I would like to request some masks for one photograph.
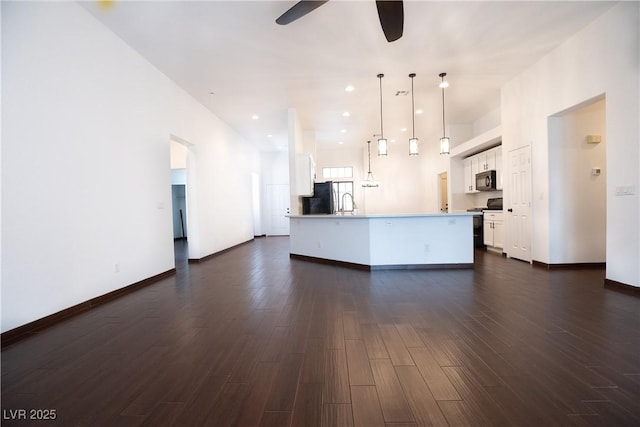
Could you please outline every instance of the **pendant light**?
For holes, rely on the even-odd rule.
[[[448,87],[448,83],[444,79],[447,73],[440,73],[439,76],[442,80],[439,86],[442,90],[442,106],[443,128],[443,136],[440,140],[440,154],[450,154],[450,142],[449,137],[446,136],[445,129],[445,88]]]
[[[371,171],[371,162],[370,147],[371,141],[367,141],[368,146],[368,171],[366,179],[362,184],[362,187],[378,187],[379,185],[377,181],[375,180],[373,175]]]
[[[378,74],[377,77],[379,78],[380,86],[380,137],[378,140],[378,156],[387,156],[388,150],[387,139],[384,138],[383,129],[383,114],[382,91],[382,79],[384,76],[384,74]]]
[[[414,94],[414,90],[413,79],[416,75],[414,72],[408,75],[411,79],[412,109],[411,108],[412,116],[412,138],[409,139],[409,155],[413,156],[419,154],[418,140],[415,136],[415,115]]]

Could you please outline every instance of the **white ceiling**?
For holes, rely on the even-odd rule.
[[[415,105],[426,113],[416,116],[416,136],[422,141],[436,141],[443,129],[439,72],[446,72],[450,86],[446,91],[447,123],[469,123],[499,107],[501,86],[612,6],[613,2],[459,2],[405,1],[404,35],[399,41],[388,43],[381,31],[374,0],[350,1],[333,0],[288,26],[277,25],[274,21],[296,1],[214,1],[176,2],[158,1],[138,2],[118,1],[106,3],[111,7],[101,7],[98,2],[84,2],[83,6],[144,57],[239,133],[264,151],[287,145],[287,108],[295,107],[304,130],[315,130],[318,145],[337,145],[340,140],[346,146],[364,143],[380,130],[379,82],[376,75],[383,72],[384,135],[403,144],[411,134],[411,96],[395,96],[396,91],[411,91],[410,73],[415,73]],[[356,88],[352,93],[343,90],[350,84]],[[350,111],[351,117],[343,117],[343,111]]]

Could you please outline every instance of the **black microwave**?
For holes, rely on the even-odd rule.
[[[476,174],[476,191],[489,191],[496,190],[496,170],[489,170]]]

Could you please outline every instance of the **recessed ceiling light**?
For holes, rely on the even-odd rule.
[[[269,135],[268,133],[267,138],[271,138],[274,136],[270,134]]]
[[[354,91],[355,87],[351,85],[347,85],[345,88],[345,91],[350,92]]]
[[[342,141],[338,141],[338,145],[339,144],[341,145],[345,143]]]
[[[391,143],[395,143],[397,141],[395,139],[391,139],[389,140]]]
[[[404,127],[399,130],[402,132],[406,132],[407,130],[408,129]]]
[[[345,133],[348,131],[345,129],[341,129],[340,131],[341,133]]]
[[[250,117],[254,120],[260,119],[259,118],[259,116],[255,114]]]
[[[425,112],[421,109],[417,109],[415,113],[419,115],[419,114],[423,114]]]
[[[344,111],[346,112],[343,112],[342,116],[345,117],[350,117],[350,113],[348,111]]]

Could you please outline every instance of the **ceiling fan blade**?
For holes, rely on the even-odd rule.
[[[304,16],[322,5],[329,0],[320,1],[310,0],[302,0],[297,3],[283,14],[276,19],[276,23],[282,25],[286,25]]]
[[[383,31],[388,42],[392,42],[400,38],[403,33],[404,13],[402,0],[391,1],[377,0],[376,3],[380,21]]]

